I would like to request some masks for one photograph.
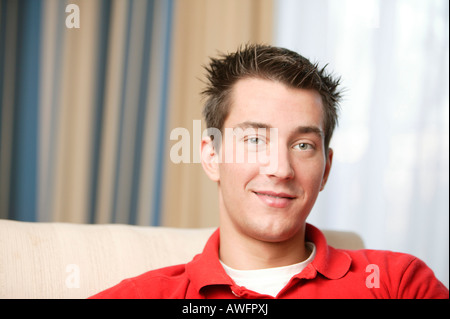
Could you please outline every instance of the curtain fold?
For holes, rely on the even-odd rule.
[[[61,65],[57,67],[61,73],[61,96],[55,101],[58,108],[58,116],[53,119],[57,122],[56,139],[53,145],[56,149],[54,161],[54,187],[52,191],[52,205],[44,209],[51,211],[52,219],[71,222],[87,222],[89,213],[89,201],[91,194],[90,177],[93,173],[93,154],[95,154],[95,142],[94,129],[96,108],[101,107],[95,104],[95,99],[101,85],[96,79],[99,74],[99,64],[98,55],[100,39],[98,19],[102,3],[98,1],[84,1],[79,3],[80,11],[82,15],[81,28],[68,30],[64,36],[61,50],[62,54]]]
[[[35,185],[37,178],[36,172],[38,151],[37,138],[38,124],[35,120],[38,113],[38,89],[35,85],[38,81],[40,69],[38,48],[40,41],[41,18],[40,14],[42,10],[40,2],[20,2],[6,1],[1,3],[0,40],[0,46],[2,50],[1,68],[2,72],[1,103],[1,156],[1,174],[0,179],[2,194],[0,198],[2,211],[0,216],[12,217],[11,210],[18,218],[27,219],[32,218],[36,209],[37,191]]]

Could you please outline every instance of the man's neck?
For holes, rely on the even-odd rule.
[[[286,240],[278,242],[267,242],[256,239],[241,233],[233,228],[221,225],[219,256],[222,262],[233,269],[246,270],[262,269],[286,266],[301,262],[307,259],[311,252],[305,245],[305,228],[303,227],[293,236]]]

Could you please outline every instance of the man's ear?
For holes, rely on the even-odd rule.
[[[214,146],[214,144],[210,136],[203,138],[201,142],[201,160],[202,166],[205,172],[209,178],[213,181],[218,182],[220,177],[219,172],[219,164],[218,166],[219,159],[219,155]]]
[[[326,160],[326,164],[324,173],[320,190],[321,191],[323,190],[328,179],[330,172],[332,164],[333,156],[333,150],[330,148],[329,147]]]

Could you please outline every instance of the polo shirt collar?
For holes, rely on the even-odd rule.
[[[310,224],[306,224],[305,240],[315,243],[316,249],[316,255],[314,259],[301,273],[296,276],[307,279],[309,277],[315,278],[315,271],[329,279],[339,279],[346,275],[350,268],[352,260],[350,256],[345,251],[333,248],[327,244],[324,234],[317,228]]]
[[[315,227],[307,223],[305,235],[306,240],[314,243],[316,247],[316,255],[313,261],[301,272],[295,276],[300,279],[313,279],[319,273],[329,279],[338,279],[343,277],[349,271],[351,264],[351,258],[345,251],[336,249],[327,244],[325,237],[321,231]],[[200,292],[203,287],[211,285],[225,285],[232,286],[236,284],[233,281],[226,273],[219,261],[219,247],[220,229],[217,229],[208,240],[202,253],[194,257],[194,259],[186,265],[186,270],[192,284],[196,291]]]
[[[210,237],[207,242],[202,253],[194,257],[194,259],[186,265],[186,271],[190,280],[191,285],[199,292],[203,287],[211,285],[234,285],[233,281],[226,273],[219,261],[219,247],[220,229],[218,228]]]

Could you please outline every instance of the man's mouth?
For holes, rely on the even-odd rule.
[[[253,192],[262,202],[268,206],[276,208],[284,208],[288,206],[296,196],[286,193],[281,193],[269,191],[253,191]]]
[[[262,195],[277,198],[281,198],[294,199],[296,196],[284,193],[279,193],[268,191],[254,191],[254,193],[258,195]]]

